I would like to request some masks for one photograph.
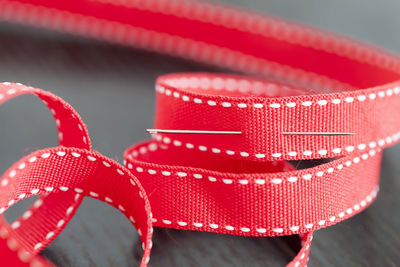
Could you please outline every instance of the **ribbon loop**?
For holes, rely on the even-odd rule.
[[[82,149],[62,147],[56,147],[37,151],[23,158],[12,166],[6,173],[15,172],[13,179],[9,182],[8,187],[0,187],[0,214],[19,201],[28,197],[39,194],[56,193],[64,194],[69,193],[74,194],[77,201],[85,195],[108,203],[122,212],[136,228],[143,243],[144,254],[141,265],[146,266],[149,260],[151,245],[152,229],[150,204],[145,192],[137,178],[131,174],[129,170],[110,159],[97,153]],[[43,247],[44,243],[37,243],[32,250],[21,248],[21,254],[28,254],[26,261],[32,260],[36,250]],[[15,237],[11,230],[8,234],[7,242],[15,241],[18,248],[23,241],[23,237]],[[57,228],[63,228],[68,223],[63,218],[57,222]],[[42,218],[41,224],[46,225],[49,220]],[[73,206],[72,202],[66,212],[67,216]],[[44,233],[49,236],[55,232]],[[40,228],[42,232],[46,228]]]

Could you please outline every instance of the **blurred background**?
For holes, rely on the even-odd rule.
[[[224,72],[223,70],[167,56],[95,41],[2,22],[0,26],[0,80],[19,82],[48,90],[68,101],[81,115],[88,127],[95,149],[121,162],[123,152],[129,145],[149,138],[144,129],[152,127],[154,102],[154,81],[160,75],[173,72],[205,71]],[[317,232],[312,246],[310,266],[400,266],[400,198],[398,193],[400,189],[399,173],[400,147],[385,150],[381,174],[382,184],[378,200],[366,211],[338,225]],[[252,9],[308,24],[368,42],[400,54],[400,2],[395,0],[338,0],[334,1],[308,0],[226,0],[222,2]],[[60,266],[136,266],[141,256],[141,246],[136,233],[128,221],[117,211],[98,201],[86,199],[75,217],[61,235],[42,253]],[[151,266],[284,266],[296,253],[296,246],[293,238],[245,238],[203,233],[156,229]],[[31,96],[24,96],[13,100],[0,107],[0,170],[5,171],[11,164],[22,156],[39,148],[57,146],[56,129],[50,113],[40,101]],[[14,218],[25,207],[26,203],[8,212],[8,218]]]

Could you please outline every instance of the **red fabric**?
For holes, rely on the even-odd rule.
[[[53,113],[58,129],[60,146],[34,152],[14,164],[3,176],[0,183],[0,214],[23,198],[39,194],[43,195],[22,217],[10,225],[0,216],[0,249],[8,265],[17,266],[31,265],[52,266],[37,254],[58,235],[73,216],[83,197],[88,196],[107,202],[125,214],[139,232],[144,248],[142,266],[146,266],[150,256],[152,226],[250,236],[274,236],[299,234],[304,246],[288,266],[306,266],[313,231],[337,223],[362,211],[373,201],[377,194],[382,149],[398,142],[400,131],[398,116],[400,88],[400,62],[397,57],[369,46],[308,27],[225,6],[199,2],[156,0],[94,0],[17,0],[0,0],[0,19],[38,26],[167,53],[251,74],[267,76],[268,80],[243,76],[194,73],[164,75],[157,80],[155,128],[195,130],[223,130],[242,131],[239,136],[161,134],[148,141],[133,146],[125,152],[126,168],[92,150],[89,135],[79,115],[65,102],[52,94],[19,84],[7,83],[0,84],[0,103],[20,94],[31,93],[41,98]],[[318,159],[333,158],[332,162],[303,170],[296,170],[286,160]],[[283,135],[282,132],[352,132],[351,136],[303,136]]]

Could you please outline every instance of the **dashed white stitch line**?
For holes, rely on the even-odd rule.
[[[296,106],[296,103],[294,102],[290,102],[285,104],[287,105],[286,106],[290,108],[292,108]]]
[[[50,157],[51,154],[49,153],[45,153],[41,155],[42,158],[46,158]]]
[[[16,175],[16,171],[14,170],[13,170],[9,173],[9,177],[12,178]]]
[[[61,220],[57,223],[57,227],[59,228],[63,226],[65,223],[65,222],[63,219]]]
[[[392,140],[398,140],[399,137],[396,135],[400,135],[400,133],[397,133],[393,135],[385,138],[387,143],[390,143],[394,141]],[[327,154],[328,151],[326,149],[322,149],[317,152],[317,153],[323,156]],[[354,151],[355,147],[353,146],[348,146],[344,148],[347,152],[351,152]],[[338,154],[342,152],[342,148],[333,148],[332,153]],[[258,153],[253,155],[257,158],[264,158],[267,156],[264,154]],[[238,154],[243,157],[248,157],[251,155],[248,153],[243,151]],[[283,153],[274,153],[270,156],[277,158],[281,157]],[[200,145],[202,146],[199,146],[199,150],[203,151],[207,151],[209,149],[205,146]],[[312,153],[313,152],[308,150],[303,152],[303,155],[308,156],[312,154]],[[235,153],[236,152],[229,150],[224,151],[229,155],[234,155]],[[186,147],[191,149],[195,147],[193,144],[188,143],[187,142]],[[293,156],[297,155],[297,152],[293,151],[289,152],[288,153],[289,156]],[[379,145],[382,146],[385,144],[385,140],[381,139],[378,142]],[[212,148],[211,150],[215,153],[219,153],[220,149],[216,148]],[[371,148],[375,146],[376,146],[376,142],[370,142],[369,145]],[[360,150],[362,150],[365,144],[361,144],[356,147]],[[137,153],[137,151],[133,151],[132,154]]]
[[[20,227],[21,224],[20,221],[16,221],[12,223],[11,226],[12,229],[16,229]]]
[[[65,151],[58,151],[55,153],[59,156],[63,157],[66,153]]]
[[[353,97],[346,97],[345,100],[345,102],[350,103],[351,103],[355,100],[354,99]]]
[[[89,195],[96,198],[100,195],[99,194],[94,192],[89,192]]]
[[[37,194],[39,191],[39,189],[32,189],[31,192],[33,194]]]
[[[122,211],[123,213],[126,209],[121,205],[118,205],[118,209]]]
[[[102,162],[104,166],[109,167],[111,166],[108,162],[104,161]]]
[[[230,179],[222,179],[222,181],[226,184],[231,184],[234,182]]]
[[[221,150],[217,148],[213,148],[211,149],[213,153],[221,153]]]
[[[273,103],[269,105],[269,107],[274,108],[279,108],[282,106],[278,103]]]
[[[203,176],[200,174],[193,174],[193,177],[197,179],[202,179]]]
[[[183,172],[177,172],[177,175],[180,177],[186,177],[187,175],[187,173]]]
[[[326,155],[328,151],[325,149],[321,149],[323,150],[319,150],[318,153],[318,154],[322,155]]]
[[[386,93],[387,96],[391,96],[394,94],[399,94],[400,92],[400,87],[396,87],[392,89],[388,88],[386,91],[382,91],[378,92],[379,97],[381,98],[385,96]],[[172,95],[177,98],[179,97],[179,93],[177,92],[171,93],[170,89],[165,89],[164,87],[160,86],[156,86],[156,91],[165,95],[170,96]],[[366,100],[366,96],[364,95],[357,95],[359,96],[351,97],[346,97],[343,102],[350,103],[354,102],[355,97],[356,99],[362,102]],[[228,102],[224,102],[220,104],[224,107],[229,107],[233,104]],[[340,99],[333,99],[332,102],[334,104],[339,104],[343,101]],[[310,100],[306,100],[301,103],[304,106],[310,106]],[[376,98],[376,93],[372,93],[367,96],[372,100]],[[285,106],[290,107],[294,107],[295,105],[294,101],[289,103],[286,103]],[[183,96],[182,99],[184,101],[188,101],[191,99],[187,96]],[[197,98],[193,99],[194,103],[199,103],[201,100]],[[318,100],[322,102],[318,103],[318,104],[323,105],[327,105],[323,102],[327,100]],[[259,105],[253,106],[255,108],[260,108],[260,106]],[[241,103],[237,105],[244,104],[247,106],[245,103]],[[245,107],[242,105],[238,107]]]
[[[66,210],[66,214],[69,215],[73,212],[74,208],[75,207],[71,206]]]
[[[263,185],[267,182],[263,179],[257,179],[256,178],[255,183],[259,185]]]
[[[214,177],[210,176],[208,176],[208,180],[212,182],[214,182],[218,180]]]
[[[72,151],[71,155],[77,158],[79,158],[81,155],[79,153],[73,152]]]
[[[271,180],[271,183],[276,184],[281,184],[282,183],[282,179],[278,178],[275,178]]]
[[[94,157],[90,155],[88,155],[87,158],[89,161],[95,161],[98,160]]]
[[[28,210],[22,214],[22,218],[25,220],[31,217],[32,213],[32,211],[30,210]]]
[[[55,235],[54,232],[53,233],[52,231],[48,233],[45,238],[48,239],[50,239]]]
[[[219,226],[216,224],[210,224],[209,226],[214,229],[217,229]]]
[[[6,186],[9,182],[9,180],[7,178],[3,178],[2,182],[1,180],[1,185],[4,186]]]
[[[309,229],[313,227],[315,225],[312,223],[310,223],[303,226],[308,229]]]
[[[366,144],[359,144],[357,148],[360,150],[364,150],[366,148]]]
[[[186,143],[186,147],[189,149],[193,149],[194,147],[194,145],[190,143]]]
[[[200,145],[199,147],[198,147],[200,151],[207,151],[207,147],[205,146]]]
[[[352,160],[347,160],[344,164],[339,164],[335,167],[339,170],[343,169],[345,164],[348,168],[352,165],[352,161],[357,164],[360,160],[360,158],[356,157]],[[376,150],[372,150],[368,153],[364,153],[361,157],[364,160],[368,159],[369,155],[373,157],[376,153]],[[284,181],[280,178],[274,178],[269,181],[274,184],[280,184]],[[255,184],[263,185],[267,183],[265,179],[256,179],[254,180]],[[298,178],[294,176],[287,178],[287,181],[292,183],[298,181]],[[233,184],[233,180],[231,179],[221,178],[223,179],[220,180],[226,184]],[[305,180],[309,180],[312,178],[312,174],[303,174],[302,177]],[[242,180],[238,180],[239,184],[246,185],[250,182],[246,179],[240,179]],[[212,182],[216,182],[217,178],[210,176],[208,176],[208,180]],[[321,177],[324,175],[324,171],[318,171],[315,176]],[[202,174],[192,174],[194,178],[200,179],[202,178]],[[330,167],[326,170],[329,174],[334,172],[334,168]],[[166,172],[162,175],[170,176],[172,174],[168,171],[163,171]]]

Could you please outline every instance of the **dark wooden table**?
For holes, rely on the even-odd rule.
[[[184,71],[224,71],[170,57],[28,28],[1,23],[0,28],[0,80],[22,82],[51,91],[67,100],[78,110],[87,124],[93,140],[95,149],[120,161],[125,148],[148,137],[143,130],[153,125],[154,80],[161,74]],[[382,180],[380,194],[375,203],[364,212],[342,223],[317,232],[312,246],[310,266],[400,266],[400,150],[399,146],[384,151],[381,176]],[[137,234],[122,214],[101,202],[86,198],[75,217],[64,231],[42,254],[60,266],[136,266],[142,254]],[[160,229],[155,229],[151,266],[282,266],[294,256],[298,247],[296,238],[246,238],[205,233]],[[269,1],[261,0],[241,1],[237,0],[232,2],[350,35],[382,46],[400,53],[400,2],[393,0],[375,2],[371,0],[344,1],[282,0]],[[3,140],[0,144],[0,170],[5,171],[11,164],[22,156],[36,149],[57,145],[56,130],[50,114],[35,97],[24,96],[0,107],[0,134]],[[28,201],[6,213],[10,219],[15,218],[28,205]]]

